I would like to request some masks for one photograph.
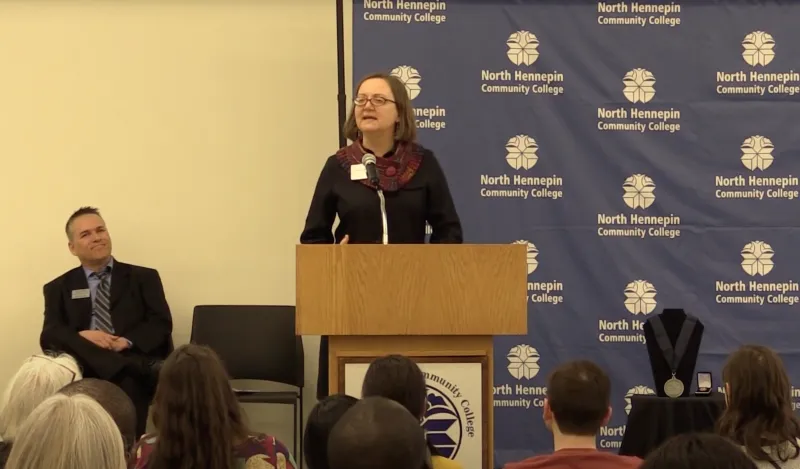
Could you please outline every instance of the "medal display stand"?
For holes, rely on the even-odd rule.
[[[661,397],[679,398],[692,395],[690,388],[695,370],[704,331],[704,325],[695,317],[687,313],[682,309],[664,309],[664,311],[658,315],[647,320],[643,326],[647,349],[657,395]]]

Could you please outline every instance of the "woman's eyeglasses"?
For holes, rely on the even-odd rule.
[[[389,102],[394,103],[396,102],[390,99],[377,95],[369,97],[363,96],[357,96],[354,100],[354,104],[358,106],[365,106],[370,101],[375,107],[379,107],[384,105]]]

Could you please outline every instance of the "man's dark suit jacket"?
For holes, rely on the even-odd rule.
[[[111,276],[110,309],[115,335],[126,338],[132,343],[132,347],[122,352],[116,352],[99,347],[79,335],[80,331],[90,329],[92,314],[92,298],[72,299],[72,290],[84,290],[90,288],[83,267],[78,267],[44,285],[45,312],[43,329],[40,336],[40,344],[43,350],[65,352],[74,356],[82,366],[85,377],[95,377],[110,381],[127,367],[138,371],[152,361],[165,359],[172,350],[172,318],[159,274],[156,270],[119,262],[115,259]]]

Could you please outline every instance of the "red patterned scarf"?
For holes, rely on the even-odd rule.
[[[398,142],[393,154],[386,157],[376,157],[376,165],[380,181],[381,189],[387,192],[397,191],[409,182],[418,170],[422,159],[422,147],[412,142]],[[368,153],[363,148],[360,141],[340,149],[336,154],[337,158],[342,167],[349,172],[351,166],[361,164],[363,156]],[[367,186],[376,189],[378,188],[367,179],[358,181]]]

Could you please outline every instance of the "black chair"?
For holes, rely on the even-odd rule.
[[[294,412],[294,454],[302,468],[304,357],[302,338],[295,333],[295,306],[231,305],[199,305],[194,308],[190,343],[208,346],[216,352],[223,361],[232,380],[254,380],[284,384],[298,389],[283,391],[269,391],[235,390],[239,402],[292,405]]]

